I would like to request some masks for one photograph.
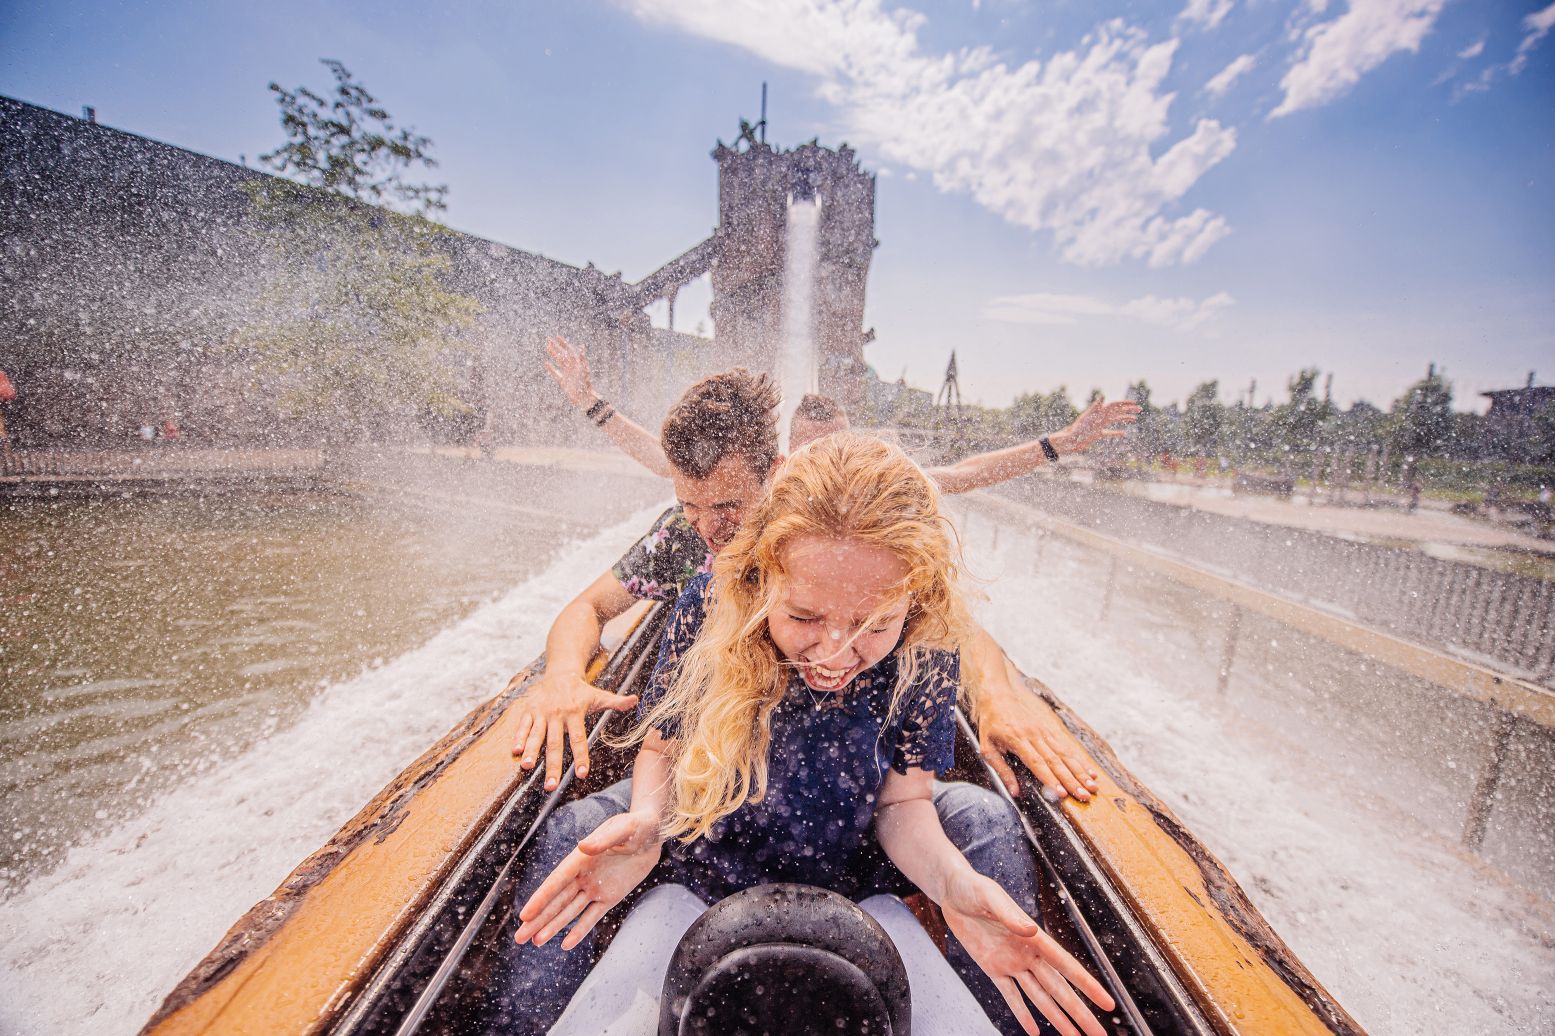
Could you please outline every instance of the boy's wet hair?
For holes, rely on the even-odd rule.
[[[814,422],[830,422],[846,417],[843,407],[835,400],[825,395],[811,393],[803,396],[793,416]]]
[[[742,367],[707,377],[690,387],[671,408],[662,426],[661,445],[670,463],[680,472],[692,478],[705,479],[727,456],[739,454],[755,475],[766,476],[778,454],[778,390],[769,374],[756,374]]]

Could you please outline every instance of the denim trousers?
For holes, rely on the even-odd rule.
[[[1041,923],[1038,907],[1035,861],[1014,807],[996,793],[965,783],[935,783],[934,803],[944,832],[975,870],[997,881],[1024,911]],[[501,994],[506,1003],[505,1031],[522,1034],[545,1032],[552,1026],[587,975],[594,960],[592,932],[571,951],[560,950],[560,935],[543,946],[506,944]],[[609,818],[630,809],[631,783],[629,779],[559,808],[550,816],[527,853],[515,887],[515,923],[517,911],[576,844]],[[995,987],[952,935],[947,946],[947,959],[1001,1032],[1018,1035],[1022,1030]],[[909,894],[914,888],[875,845],[856,888],[841,890],[858,900],[874,894]],[[675,879],[665,861],[644,884]]]

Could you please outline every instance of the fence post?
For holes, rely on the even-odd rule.
[[[1228,621],[1225,641],[1218,673],[1217,692],[1223,696],[1227,691],[1237,648],[1242,618],[1242,607],[1233,603]]]
[[[1462,841],[1465,847],[1477,852],[1481,849],[1496,793],[1502,778],[1507,747],[1515,722],[1511,713],[1498,708],[1492,725],[1491,738],[1483,771],[1480,775],[1471,799]]]
[[[1115,554],[1109,554],[1109,564],[1101,609],[1098,621],[1105,622],[1108,617],[1114,592],[1118,562]]]

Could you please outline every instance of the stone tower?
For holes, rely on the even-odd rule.
[[[875,177],[861,169],[852,150],[845,145],[834,152],[813,142],[785,151],[746,140],[731,148],[720,143],[712,154],[719,166],[719,215],[717,259],[712,268],[712,310],[719,350],[731,363],[778,373],[783,331],[782,315],[788,200],[817,197],[821,204],[817,246],[818,258],[811,327],[816,341],[819,390],[854,411],[862,399],[865,370],[862,347],[873,337],[863,329],[865,289],[873,248]]]

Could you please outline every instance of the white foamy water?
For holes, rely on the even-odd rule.
[[[558,610],[613,561],[650,523],[658,507],[562,550],[548,568],[406,654],[323,691],[295,724],[156,800],[145,812],[107,835],[71,849],[60,867],[31,881],[5,903],[0,928],[0,1032],[24,1034],[132,1033],[246,910],[276,888],[293,867],[324,842],[403,767],[543,650],[545,633]]]
[[[783,335],[780,386],[782,397],[779,409],[779,431],[782,450],[789,451],[788,432],[792,416],[803,396],[818,390],[817,356],[813,334],[815,285],[818,259],[818,234],[822,202],[816,197],[805,200],[790,200],[787,211],[782,328]]]
[[[1196,621],[1136,597],[1098,623],[1105,571],[1075,547],[1040,546],[1031,534],[1005,523],[995,539],[987,513],[974,505],[967,552],[971,570],[988,581],[978,617],[1023,670],[1045,681],[1111,744],[1121,760],[1176,812],[1233,874],[1268,921],[1341,1004],[1374,1036],[1438,1033],[1547,1035],[1555,1031],[1555,907],[1377,793],[1344,763],[1290,731],[1264,722],[1214,691],[1214,656],[1201,668],[1188,667],[1135,617],[1154,607],[1166,627]],[[1130,591],[1120,579],[1119,604]],[[1265,678],[1247,671],[1239,679]]]

